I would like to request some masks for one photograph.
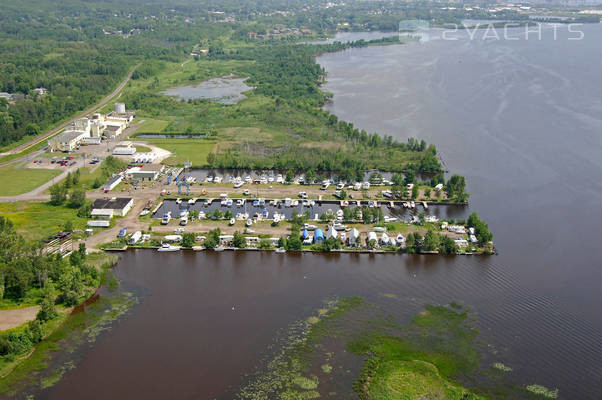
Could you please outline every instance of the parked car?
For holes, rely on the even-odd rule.
[[[117,236],[118,238],[122,238],[122,237],[126,236],[127,233],[127,229],[125,228],[121,228]]]

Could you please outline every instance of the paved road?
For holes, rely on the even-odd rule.
[[[36,145],[54,135],[78,119],[84,117],[99,108],[104,106],[112,99],[119,94],[132,77],[134,71],[138,68],[139,64],[131,69],[127,76],[114,91],[105,97],[98,103],[90,107],[73,118],[64,122],[52,129],[35,138],[12,149],[2,154],[3,155],[7,155],[16,154],[28,149],[29,148]],[[20,161],[21,157],[16,159],[4,162],[0,162],[0,166],[9,164]]]

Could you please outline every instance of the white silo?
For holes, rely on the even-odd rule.
[[[114,106],[114,112],[118,114],[124,114],[126,111],[125,104],[123,103],[115,103]]]

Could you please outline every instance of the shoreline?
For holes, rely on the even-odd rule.
[[[374,254],[417,255],[440,256],[451,256],[470,255],[481,256],[500,255],[494,247],[492,253],[478,252],[461,252],[450,254],[439,253],[438,251],[428,251],[413,253],[408,253],[398,250],[394,251],[392,250],[372,249],[343,249],[321,250],[313,249],[287,250],[283,253],[277,254],[297,253],[338,254]],[[182,248],[171,252],[184,251],[192,251],[196,252],[201,251],[213,252],[218,253],[224,251],[263,251],[276,253],[279,248],[268,249],[264,249],[249,247],[250,248],[223,247],[219,250],[211,250],[201,246],[194,246],[190,248]],[[112,252],[124,252],[130,250],[158,250],[161,246],[143,246],[127,245],[122,248],[105,248],[101,251]]]

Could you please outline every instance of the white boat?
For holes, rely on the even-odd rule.
[[[187,217],[182,217],[179,224],[182,226],[186,226],[188,222],[188,217],[186,216]]]
[[[234,184],[234,188],[239,188],[243,186],[243,182],[237,182]]]
[[[281,247],[277,249],[274,251],[277,253],[283,254],[281,253],[286,253],[286,250],[283,248]]]
[[[244,178],[244,180],[246,183],[250,183],[252,180],[250,175],[246,175]]]
[[[180,235],[175,234],[173,235],[167,235],[163,238],[167,241],[170,242],[178,242],[182,241],[182,236]]]
[[[141,211],[139,215],[142,216],[148,215],[150,212],[150,210],[145,209]]]
[[[273,175],[270,175],[267,180],[269,183],[273,183],[275,179]]]
[[[157,250],[157,251],[162,252],[171,252],[178,251],[182,248],[179,246],[174,246],[167,243],[163,243]]]
[[[244,189],[243,191],[243,195],[248,196],[250,193],[249,189]]]
[[[215,246],[214,251],[219,252],[224,251],[224,247],[220,246],[217,247],[216,248]]]
[[[200,219],[205,219],[206,217],[206,215],[204,211],[200,211],[198,217]]]
[[[231,226],[235,224],[235,219],[233,218],[231,218],[229,222],[230,227]]]

